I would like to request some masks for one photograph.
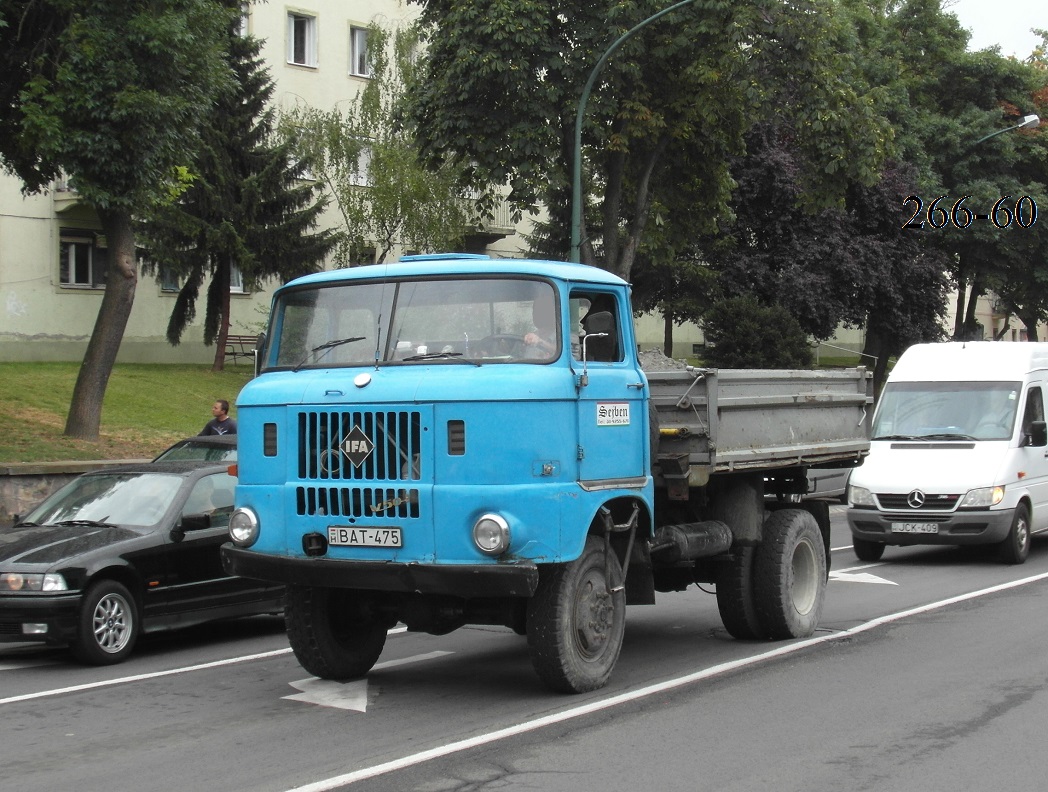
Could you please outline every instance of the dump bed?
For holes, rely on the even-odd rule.
[[[756,370],[702,369],[688,366],[676,370],[646,371],[655,415],[660,429],[657,458],[677,460],[680,470],[685,454],[692,474],[838,464],[862,459],[869,451],[869,419],[872,413],[871,381],[864,367],[836,370]]]

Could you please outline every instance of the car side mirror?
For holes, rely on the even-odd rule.
[[[174,542],[180,542],[184,539],[187,532],[207,529],[211,527],[211,516],[205,513],[197,514],[184,514],[178,524],[171,530],[170,535]]]
[[[1037,447],[1042,447],[1048,445],[1048,424],[1044,421],[1033,421],[1029,425],[1023,437],[1022,446]]]

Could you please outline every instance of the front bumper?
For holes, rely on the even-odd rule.
[[[901,512],[885,512],[874,509],[848,508],[847,513],[848,525],[854,538],[892,545],[970,545],[993,544],[1003,541],[1010,531],[1014,515],[1014,509],[969,511],[945,513],[916,514]],[[897,523],[923,523],[936,525],[937,533],[902,533],[893,531],[892,526]]]
[[[288,585],[448,595],[466,598],[531,597],[537,588],[539,576],[538,565],[529,561],[498,564],[429,564],[351,561],[320,558],[295,558],[263,554],[225,544],[221,549],[223,568],[231,575],[281,582]]]
[[[76,636],[81,595],[79,591],[57,595],[43,594],[27,594],[0,596],[0,642],[41,642],[56,646],[68,645]],[[26,634],[23,630],[23,624],[47,625],[46,632]]]

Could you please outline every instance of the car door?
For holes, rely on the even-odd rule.
[[[1029,493],[1032,503],[1031,530],[1036,532],[1048,530],[1048,448],[1042,445],[1029,445],[1027,438],[1031,437],[1029,429],[1032,422],[1045,420],[1043,383],[1031,383],[1027,388],[1022,423],[1020,429],[1019,467],[1021,484]]]
[[[228,539],[228,521],[233,508],[233,493],[237,480],[224,471],[198,478],[191,487],[166,548],[166,567],[167,603],[171,615],[182,614],[190,621],[207,611],[224,612],[263,598],[270,585],[259,581],[229,576],[222,567],[219,549]]]

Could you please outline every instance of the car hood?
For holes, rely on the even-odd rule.
[[[850,480],[852,484],[879,493],[905,494],[916,488],[933,493],[964,493],[971,489],[985,487],[1004,482],[999,479],[1009,448],[1008,442],[987,441],[949,444],[896,442],[879,441],[872,443],[870,452],[861,466],[854,469]]]
[[[0,532],[0,563],[16,562],[38,564],[48,564],[71,559],[77,556],[135,538],[142,535],[132,530],[118,526],[106,527],[72,526],[45,526],[19,527]]]

